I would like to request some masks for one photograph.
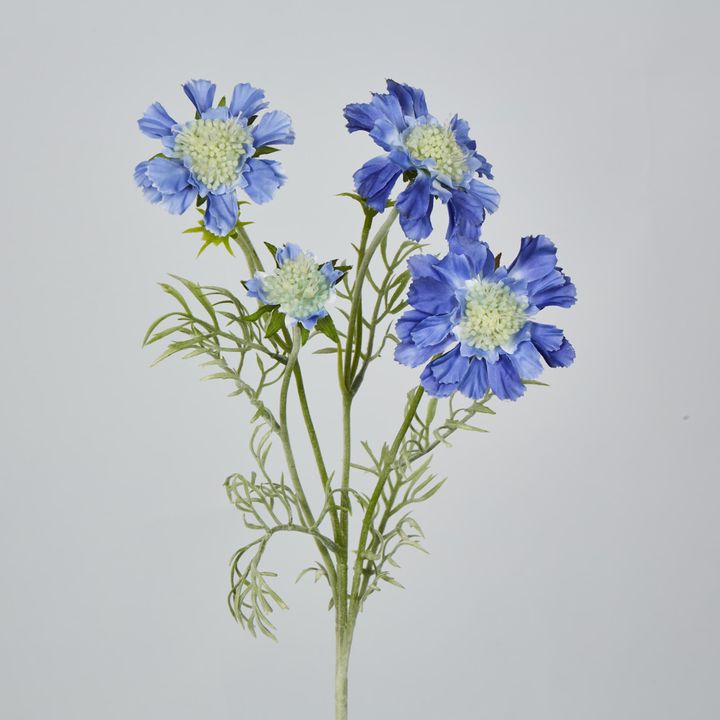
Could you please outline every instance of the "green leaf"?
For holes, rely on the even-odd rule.
[[[208,313],[213,321],[216,328],[219,327],[214,307],[209,301],[202,291],[201,287],[196,283],[176,275],[171,274],[172,277],[182,283],[193,295]]]
[[[334,342],[339,343],[339,338],[331,316],[327,315],[318,320],[316,324],[316,329]]]
[[[438,398],[434,397],[429,401],[427,408],[426,419],[425,421],[427,426],[430,426],[436,414],[438,402]]]
[[[226,105],[226,98],[227,97],[223,96],[218,103],[218,107],[225,107]]]
[[[475,403],[469,407],[468,406],[468,411],[475,413],[482,413],[494,415],[496,414],[494,410],[487,406],[482,403]]]
[[[276,306],[275,308],[265,331],[265,337],[269,338],[276,334],[281,328],[285,326],[285,316]]]
[[[262,146],[264,147],[257,148],[254,154],[254,157],[258,157],[260,156],[277,152],[280,149],[278,148],[267,146]]]
[[[179,291],[171,285],[164,283],[159,283],[160,287],[167,293],[174,297],[178,302],[184,309],[188,315],[192,315],[190,308],[185,299]]]
[[[334,354],[338,352],[338,351],[337,347],[329,347],[325,348],[322,348],[314,351],[313,354]]]
[[[277,265],[277,263],[276,257],[278,250],[278,248],[274,245],[268,242],[264,242],[264,244],[268,250],[272,255]]]
[[[275,305],[263,305],[257,310],[251,314],[245,316],[240,318],[244,322],[255,322],[262,317],[266,313],[274,311],[279,306]]]
[[[309,331],[302,325],[300,325],[301,343],[301,345],[305,345],[310,335],[310,331]]]
[[[350,192],[345,192],[335,195],[341,197],[347,197],[355,200],[361,204],[361,205],[365,206],[365,201],[361,196],[356,193]]]

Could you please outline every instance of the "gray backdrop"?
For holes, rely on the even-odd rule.
[[[250,469],[244,445],[248,412],[243,400],[225,398],[228,388],[199,382],[200,369],[178,360],[152,370],[139,342],[147,323],[170,306],[155,284],[169,271],[240,290],[241,263],[218,251],[195,259],[196,239],[179,233],[190,223],[145,202],[130,180],[134,164],[157,149],[136,130],[135,119],[156,98],[181,119],[190,113],[178,84],[191,77],[210,77],[226,90],[243,80],[265,87],[273,106],[292,113],[298,140],[281,156],[290,180],[270,205],[250,209],[255,240],[310,244],[321,258],[343,255],[358,233],[358,208],[333,194],[351,188],[351,173],[377,150],[366,136],[347,136],[340,111],[346,102],[365,100],[388,76],[426,88],[433,112],[443,118],[460,111],[495,168],[503,206],[485,225],[485,237],[508,257],[523,234],[544,232],[554,239],[581,295],[576,309],[555,314],[578,349],[575,367],[546,373],[550,388],[533,388],[521,402],[502,404],[486,435],[465,436],[436,457],[436,469],[451,481],[420,513],[431,555],[406,553],[399,577],[407,590],[390,589],[373,598],[360,623],[352,664],[351,702],[354,719],[457,718],[560,720],[714,720],[720,716],[717,425],[718,131],[718,12],[711,2],[495,3],[95,3],[71,0],[65,3],[21,3],[5,9],[0,47],[3,64],[3,186],[0,507],[1,562],[0,713],[4,718],[65,720],[147,718],[330,718],[333,632],[323,587],[292,582],[313,552],[303,540],[280,543],[269,557],[291,610],[277,618],[281,642],[251,640],[226,612],[227,559],[248,537],[221,486],[227,473]],[[358,435],[376,441],[397,426],[402,395],[416,377],[386,358],[375,366],[357,411]],[[338,442],[338,415],[328,358],[318,357],[306,369],[326,447]]]

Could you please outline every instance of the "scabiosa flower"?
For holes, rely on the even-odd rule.
[[[288,114],[275,110],[266,113],[255,123],[258,113],[269,105],[264,100],[264,91],[246,83],[236,84],[228,106],[221,100],[219,107],[213,107],[216,85],[207,80],[191,80],[183,85],[184,92],[197,110],[195,119],[182,123],[176,122],[158,101],[153,103],[138,122],[141,131],[147,136],[161,140],[163,147],[162,153],[137,165],[134,175],[135,181],[150,201],[163,204],[172,214],[183,214],[196,198],[206,200],[204,223],[207,230],[218,236],[227,236],[236,225],[238,214],[237,190],[242,189],[255,203],[269,202],[277,188],[286,182],[279,163],[259,156],[272,152],[275,145],[294,143],[294,135]]]
[[[411,308],[397,322],[397,334],[400,342],[395,351],[396,361],[412,367],[427,363],[421,375],[421,383],[429,394],[445,398],[457,390],[471,399],[481,399],[489,389],[501,399],[517,399],[525,392],[523,381],[536,379],[543,370],[542,359],[549,367],[566,367],[574,361],[575,351],[560,328],[531,320],[537,312],[547,306],[571,307],[576,301],[576,287],[557,265],[556,248],[546,236],[523,237],[517,258],[507,267],[495,267],[495,258],[486,243],[478,242],[465,253],[451,253],[440,259],[430,255],[418,255],[409,260],[412,277],[408,298]]]
[[[382,212],[399,176],[411,180],[409,186],[398,195],[396,203],[402,228],[408,238],[419,241],[429,236],[432,230],[431,213],[435,199],[439,199],[448,206],[449,220],[447,237],[454,250],[477,241],[486,212],[492,212],[498,208],[499,194],[475,176],[493,179],[490,163],[476,151],[476,142],[469,137],[469,124],[456,115],[447,123],[442,123],[429,113],[423,91],[388,79],[387,84],[388,94],[375,94],[369,103],[350,104],[343,109],[349,132],[364,131],[388,154],[368,160],[354,175],[355,189],[375,211]]]
[[[290,320],[291,324],[301,323],[307,330],[311,330],[319,319],[328,315],[326,307],[335,297],[335,285],[343,274],[341,270],[335,269],[332,262],[327,262],[319,266],[312,253],[304,251],[292,242],[277,250],[275,257],[278,266],[274,274],[258,273],[245,284],[250,297],[256,298],[263,304],[276,306]]]

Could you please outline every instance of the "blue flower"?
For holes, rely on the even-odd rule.
[[[517,399],[525,392],[523,381],[536,379],[543,370],[542,360],[550,367],[566,367],[573,362],[576,353],[560,328],[531,320],[537,312],[547,306],[571,307],[576,301],[576,287],[557,265],[556,248],[546,236],[523,237],[517,258],[507,267],[495,267],[495,258],[486,243],[478,242],[464,253],[450,253],[441,259],[428,255],[418,255],[409,260],[412,279],[408,294],[410,309],[398,320],[396,330],[400,342],[395,351],[395,359],[402,364],[414,367],[427,363],[421,374],[421,385],[433,396],[445,397],[457,390],[469,398],[480,399],[490,390],[501,399]]]
[[[266,203],[286,180],[279,163],[259,156],[273,151],[275,145],[292,144],[295,137],[288,114],[276,110],[265,113],[256,121],[259,112],[267,107],[263,91],[245,83],[236,85],[228,105],[221,100],[219,107],[213,107],[216,85],[207,80],[191,80],[183,85],[184,92],[196,108],[196,118],[180,124],[171,117],[159,102],[152,103],[138,123],[140,129],[146,136],[162,141],[163,153],[136,165],[134,176],[136,183],[151,202],[163,204],[172,214],[183,214],[197,198],[206,203],[204,213],[204,226],[216,236],[226,236],[234,229],[238,216],[237,190],[242,189],[256,203]]]
[[[249,295],[266,305],[274,305],[290,319],[291,324],[301,323],[307,330],[311,330],[319,319],[328,315],[326,305],[335,298],[335,285],[343,274],[341,270],[335,269],[331,261],[319,266],[311,253],[303,251],[299,246],[289,243],[276,251],[277,268],[274,274],[258,273],[245,284]]]
[[[374,94],[370,102],[346,105],[344,112],[349,132],[365,131],[387,154],[369,160],[354,175],[356,190],[373,210],[382,212],[399,176],[411,182],[398,196],[396,203],[403,231],[409,239],[420,241],[432,232],[431,215],[435,199],[440,199],[448,208],[449,220],[447,236],[452,248],[461,251],[464,247],[477,242],[486,213],[496,211],[499,201],[498,192],[475,177],[493,178],[490,163],[476,151],[476,142],[469,137],[469,124],[456,115],[445,125],[429,114],[423,91],[388,79],[387,84],[388,94]]]

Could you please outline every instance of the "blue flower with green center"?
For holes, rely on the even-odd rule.
[[[275,306],[290,320],[291,324],[300,323],[308,330],[312,329],[318,320],[328,315],[326,307],[335,297],[335,285],[344,273],[334,268],[333,263],[329,261],[319,266],[312,253],[303,251],[299,246],[289,243],[276,251],[277,270],[272,274],[258,273],[245,284],[250,297],[257,298],[262,304]]]
[[[523,381],[536,379],[543,370],[542,360],[550,367],[566,367],[574,361],[575,351],[560,328],[532,320],[537,312],[548,306],[570,307],[576,302],[576,287],[557,265],[556,248],[546,236],[523,237],[517,258],[507,267],[496,267],[495,258],[485,242],[477,242],[463,253],[450,253],[441,259],[428,255],[419,255],[408,260],[412,278],[408,296],[410,309],[398,320],[396,330],[400,342],[395,351],[395,359],[402,364],[414,367],[427,363],[421,374],[421,383],[430,395],[442,397],[448,396],[457,390],[471,399],[481,399],[489,389],[501,399],[517,399],[525,392]]]
[[[258,120],[258,113],[267,107],[263,91],[245,83],[236,85],[228,105],[222,99],[218,107],[213,107],[216,85],[207,80],[192,80],[183,85],[184,92],[196,108],[196,118],[184,123],[177,123],[158,101],[153,103],[138,122],[141,131],[149,137],[162,140],[163,153],[136,165],[134,176],[136,183],[151,202],[163,204],[172,214],[183,214],[197,198],[205,202],[204,223],[207,230],[218,236],[226,236],[234,229],[238,216],[237,190],[241,189],[256,203],[268,202],[285,180],[279,162],[261,157],[275,150],[275,145],[292,144],[295,137],[288,114],[277,110],[264,113]]]
[[[388,94],[374,94],[370,103],[350,104],[343,109],[349,132],[365,131],[387,154],[369,160],[354,175],[355,188],[373,210],[381,213],[399,177],[409,180],[411,184],[398,195],[396,203],[403,231],[408,238],[419,241],[429,236],[432,230],[431,215],[435,198],[447,205],[449,216],[447,236],[452,248],[461,251],[463,247],[477,242],[486,213],[498,209],[499,196],[496,190],[476,178],[481,177],[492,179],[490,163],[476,151],[476,142],[469,137],[469,124],[456,115],[447,123],[442,123],[429,113],[423,91],[388,79],[387,84]]]

